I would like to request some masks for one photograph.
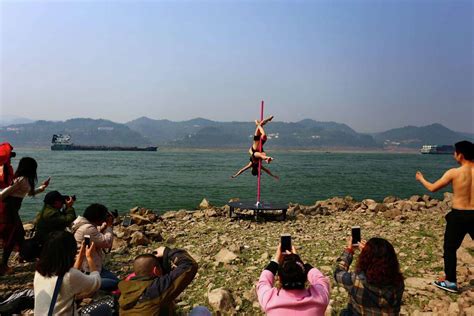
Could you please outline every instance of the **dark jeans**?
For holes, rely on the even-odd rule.
[[[444,261],[446,280],[452,282],[456,282],[456,268],[457,262],[456,251],[460,246],[466,234],[469,233],[472,239],[474,239],[474,210],[461,210],[451,209],[453,210],[446,215],[446,228],[444,238]]]
[[[119,280],[116,275],[109,271],[104,268],[103,267],[101,273],[100,271],[101,280],[101,284],[100,289],[104,291],[112,291],[117,290],[118,286]]]

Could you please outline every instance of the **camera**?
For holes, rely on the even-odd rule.
[[[10,154],[10,158],[15,158],[16,156],[16,152],[13,152],[13,150]]]

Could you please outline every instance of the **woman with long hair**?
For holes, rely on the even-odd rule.
[[[0,199],[4,204],[4,214],[1,227],[0,236],[4,240],[3,249],[3,253],[2,260],[0,264],[0,275],[12,272],[8,265],[8,260],[15,246],[19,246],[20,250],[24,240],[25,233],[22,222],[20,218],[19,213],[23,199],[27,196],[33,196],[44,191],[49,185],[50,178],[43,182],[42,185],[35,189],[37,181],[37,163],[34,158],[24,157],[20,161],[13,178],[13,184],[0,192]]]
[[[95,248],[94,241],[88,246],[82,242],[79,253],[76,258],[77,249],[76,242],[73,235],[69,232],[65,231],[55,231],[50,233],[44,245],[38,263],[37,261],[36,270],[34,278],[34,293],[35,297],[34,312],[35,315],[48,315],[48,313],[56,284],[59,283],[59,290],[56,302],[53,308],[53,315],[78,315],[74,301],[75,296],[84,297],[94,292],[100,287],[101,281],[99,272],[95,269],[95,265],[93,255]],[[92,268],[89,275],[80,271],[84,257]]]
[[[404,287],[404,281],[396,254],[394,249],[390,242],[382,238],[372,238],[367,242],[363,240],[354,248],[350,237],[347,246],[342,255],[338,258],[334,274],[336,282],[342,285],[349,292],[349,302],[347,308],[342,311],[340,315],[399,315]],[[354,250],[358,248],[360,253],[354,273],[348,271],[353,258]]]
[[[262,310],[268,315],[324,315],[326,309],[329,303],[329,297],[330,287],[329,278],[323,275],[318,269],[313,267],[309,263],[304,263],[293,246],[291,251],[282,252],[281,245],[278,245],[275,257],[262,272],[258,281],[256,290],[258,299]],[[275,287],[275,276],[278,275],[280,287]]]

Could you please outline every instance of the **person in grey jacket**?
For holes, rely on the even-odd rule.
[[[101,204],[92,204],[84,210],[83,216],[79,216],[73,223],[72,229],[76,241],[79,247],[84,240],[84,236],[89,235],[91,242],[94,242],[95,246],[95,250],[93,256],[97,271],[100,271],[101,279],[101,290],[108,291],[116,291],[119,280],[116,275],[104,268],[104,251],[111,248],[113,243],[113,217],[105,206]],[[91,269],[85,260],[82,265],[82,270],[88,273]]]

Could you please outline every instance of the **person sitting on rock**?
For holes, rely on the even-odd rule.
[[[263,311],[268,315],[324,315],[326,309],[329,303],[330,293],[330,287],[329,278],[323,275],[318,269],[313,267],[309,263],[304,264],[294,248],[290,251],[282,252],[280,244],[277,249],[275,257],[261,273],[256,289],[259,303]],[[282,288],[278,288],[274,286],[274,280],[277,273]],[[308,288],[305,285],[307,280],[309,284]]]
[[[114,235],[113,234],[113,225],[114,217],[103,204],[90,204],[85,210],[83,216],[79,216],[73,223],[72,229],[76,241],[79,247],[84,240],[86,235],[90,236],[90,240],[95,243],[94,260],[96,266],[96,270],[100,271],[101,279],[101,290],[108,291],[116,291],[119,280],[116,275],[106,269],[103,265],[104,257],[104,251],[112,247]],[[91,268],[88,264],[88,262],[84,262],[82,266],[83,271],[89,272]]]
[[[335,281],[344,287],[349,292],[349,302],[347,308],[342,311],[340,315],[399,315],[404,287],[404,280],[394,248],[387,240],[380,238],[371,238],[367,243],[364,239],[354,249],[351,236],[348,240],[347,246],[341,256],[338,258],[334,274]],[[358,248],[361,251],[358,260],[355,272],[349,272],[349,268],[352,262],[354,250]]]
[[[160,247],[152,254],[143,254],[136,257],[133,266],[134,275],[119,283],[119,287],[121,294],[119,299],[120,311],[120,315],[170,315],[174,314],[174,305],[173,300],[191,283],[197,272],[198,266],[194,259],[184,250]]]
[[[39,261],[37,262],[34,280],[34,294],[35,298],[34,309],[34,315],[49,315],[49,311],[55,287],[59,285],[59,294],[52,311],[51,315],[77,315],[77,311],[74,300],[76,296],[84,297],[93,293],[100,287],[101,279],[99,273],[95,268],[94,255],[95,247],[93,241],[88,247],[82,242],[79,253],[76,257],[77,249],[76,242],[72,234],[66,231],[55,231],[50,234],[42,250]],[[85,258],[91,268],[89,275],[81,272],[80,269]]]
[[[51,191],[45,195],[43,209],[36,215],[35,226],[35,237],[36,242],[40,247],[45,241],[49,233],[53,231],[62,231],[71,226],[72,223],[77,217],[73,207],[74,201],[73,197],[63,195],[57,191]]]

